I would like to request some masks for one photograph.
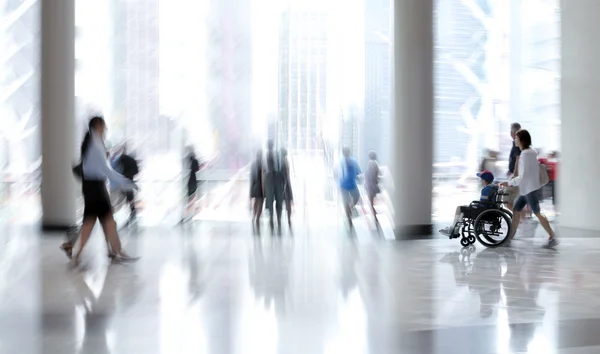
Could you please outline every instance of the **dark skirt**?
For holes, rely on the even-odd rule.
[[[82,183],[82,189],[84,201],[84,218],[96,218],[103,219],[112,215],[112,207],[106,185],[106,181],[90,180],[84,180]]]

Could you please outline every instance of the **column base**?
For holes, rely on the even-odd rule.
[[[45,232],[64,232],[68,231],[72,229],[77,226],[70,224],[52,224],[42,223],[42,231]]]
[[[433,224],[426,224],[424,225],[407,225],[401,226],[396,228],[395,232],[395,236],[396,240],[410,240],[429,239],[433,238]]]

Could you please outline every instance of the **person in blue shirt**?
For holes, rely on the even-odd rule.
[[[350,226],[352,227],[352,211],[360,199],[360,194],[357,183],[357,179],[362,173],[362,172],[358,163],[355,159],[351,157],[351,150],[347,147],[343,147],[343,156],[340,168],[340,188],[346,214]]]
[[[495,178],[492,172],[485,170],[480,173],[477,173],[477,175],[480,179],[483,187],[481,191],[480,201],[485,202],[490,201],[492,196],[498,191],[498,186],[493,184]],[[462,223],[463,217],[465,212],[469,211],[470,207],[468,206],[458,206],[456,210],[454,221],[452,226],[439,230],[440,233],[451,238],[456,237],[458,234],[459,230],[458,226]]]

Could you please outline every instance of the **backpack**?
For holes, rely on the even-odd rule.
[[[73,166],[72,170],[74,177],[79,180],[83,180],[83,171],[82,162],[81,162],[74,166]]]

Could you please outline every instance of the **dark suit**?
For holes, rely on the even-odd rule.
[[[137,161],[132,157],[126,154],[122,154],[116,161],[116,165],[121,174],[127,178],[133,181],[135,177],[139,173],[139,169]],[[125,194],[128,202],[130,206],[131,214],[131,218],[135,217],[137,213],[134,200],[135,196],[133,191],[126,191]]]

